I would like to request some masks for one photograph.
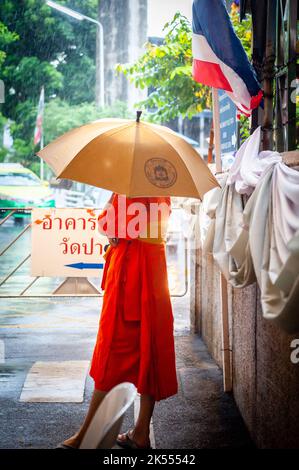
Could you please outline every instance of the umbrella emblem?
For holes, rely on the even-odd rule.
[[[146,161],[144,167],[145,174],[150,183],[160,188],[166,188],[170,187],[174,185],[177,179],[177,173],[176,169],[173,164],[169,161],[163,158],[151,158]]]

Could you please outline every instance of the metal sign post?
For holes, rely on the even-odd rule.
[[[219,102],[219,98],[218,89],[214,88],[212,88],[212,92],[213,112],[213,118],[214,138],[215,158],[216,168],[216,172],[218,173],[222,171],[221,157],[220,136],[220,121]]]
[[[40,159],[40,177],[41,181],[44,181],[44,160],[42,159]],[[44,142],[43,129],[42,132],[40,144],[40,149],[41,151],[44,147]]]

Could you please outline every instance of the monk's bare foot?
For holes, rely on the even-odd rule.
[[[135,429],[128,431],[128,435],[131,440],[136,443],[138,447],[150,447],[150,440],[148,434],[145,434]],[[122,433],[117,436],[117,440],[124,442],[126,441],[126,433]]]
[[[64,441],[63,440],[63,444],[76,448],[79,448],[81,441],[81,437],[78,436],[78,434],[75,434],[68,439]]]

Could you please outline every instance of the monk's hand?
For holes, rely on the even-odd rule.
[[[119,239],[117,238],[109,238],[109,240],[108,238],[109,242],[113,247],[117,246]]]

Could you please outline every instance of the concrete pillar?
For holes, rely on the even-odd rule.
[[[127,78],[122,75],[116,75],[115,66],[118,63],[132,63],[142,54],[144,45],[147,39],[147,0],[101,0],[99,3],[99,20],[103,24],[104,34],[105,79],[105,99],[107,104],[110,105],[119,100],[127,102],[129,107],[132,108],[134,103],[143,98],[144,94],[135,88],[133,84],[130,84]]]

